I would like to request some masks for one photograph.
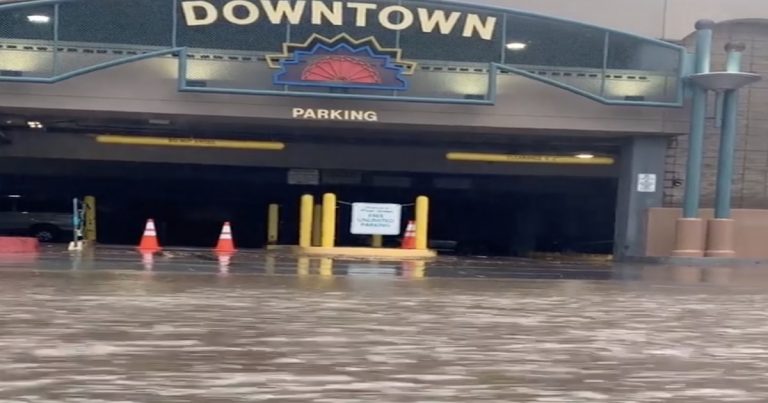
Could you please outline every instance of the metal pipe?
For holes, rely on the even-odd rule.
[[[419,196],[416,201],[416,249],[423,250],[428,250],[428,238],[429,216],[429,198],[425,196]]]
[[[304,195],[301,197],[300,212],[300,221],[299,244],[300,247],[305,248],[312,246],[312,231],[314,207],[314,197],[311,195]]]
[[[268,234],[267,245],[277,245],[279,238],[279,204],[270,204],[268,207]]]
[[[683,218],[698,218],[700,205],[701,175],[707,104],[707,90],[694,85],[693,91],[691,121],[689,139],[689,145],[683,206]],[[701,20],[696,23],[696,58],[695,65],[696,73],[708,73],[710,69],[712,38],[712,30],[715,24],[712,20]]]
[[[735,142],[737,127],[738,89],[725,91],[723,99],[723,123],[719,153],[715,205],[715,219],[731,219],[731,204],[733,173]],[[744,44],[729,44],[725,47],[728,54],[727,61],[727,71],[736,73],[740,72],[743,52],[745,48]]]
[[[336,217],[337,199],[335,194],[328,193],[323,196],[322,212],[323,210],[322,219],[322,248],[331,248],[335,247],[336,229]]]

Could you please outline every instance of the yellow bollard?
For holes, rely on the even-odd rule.
[[[322,248],[331,248],[335,247],[336,217],[337,199],[335,194],[328,193],[323,196],[323,201],[322,210],[323,214],[322,219]]]
[[[416,201],[416,249],[420,250],[424,250],[428,249],[428,237],[429,215],[429,198],[425,196],[419,196]]]
[[[307,248],[311,246],[312,238],[313,213],[314,203],[314,197],[311,195],[304,195],[301,199],[300,222],[299,246],[303,248]]]
[[[268,232],[267,245],[277,245],[279,237],[279,205],[275,204],[270,204],[268,210]]]
[[[371,244],[372,248],[382,248],[383,246],[383,236],[381,235],[372,235]]]
[[[84,226],[84,237],[83,237],[85,241],[93,242],[97,242],[96,209],[96,200],[94,196],[86,196],[84,199],[85,219]]]
[[[313,224],[312,233],[312,247],[320,247],[322,244],[321,236],[322,232],[322,205],[318,204],[314,206]]]

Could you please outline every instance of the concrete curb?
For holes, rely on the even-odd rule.
[[[39,239],[27,237],[0,237],[0,254],[13,254],[36,253],[39,251],[40,247]]]

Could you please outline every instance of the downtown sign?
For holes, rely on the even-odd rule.
[[[283,0],[274,1],[268,0],[255,1],[243,0],[232,0],[227,2],[220,8],[211,2],[202,0],[181,1],[185,23],[189,26],[204,26],[223,22],[238,25],[264,24],[281,25],[286,24],[299,25],[306,14],[310,16],[311,25],[368,27],[370,19],[377,21],[381,27],[393,31],[401,31],[417,25],[422,32],[449,35],[459,31],[461,36],[469,38],[477,37],[486,40],[491,40],[495,34],[498,18],[493,16],[482,16],[478,14],[421,7],[409,7],[402,5],[381,5],[376,3],[335,1],[328,3],[316,0],[311,1],[299,0],[295,1]],[[345,16],[350,10],[353,17],[348,20]]]

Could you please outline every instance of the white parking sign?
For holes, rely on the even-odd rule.
[[[353,203],[352,208],[351,233],[357,235],[399,235],[401,230],[401,220],[402,206],[398,204]]]
[[[651,193],[656,192],[657,184],[657,178],[655,174],[639,174],[638,176],[637,191],[644,193]]]

